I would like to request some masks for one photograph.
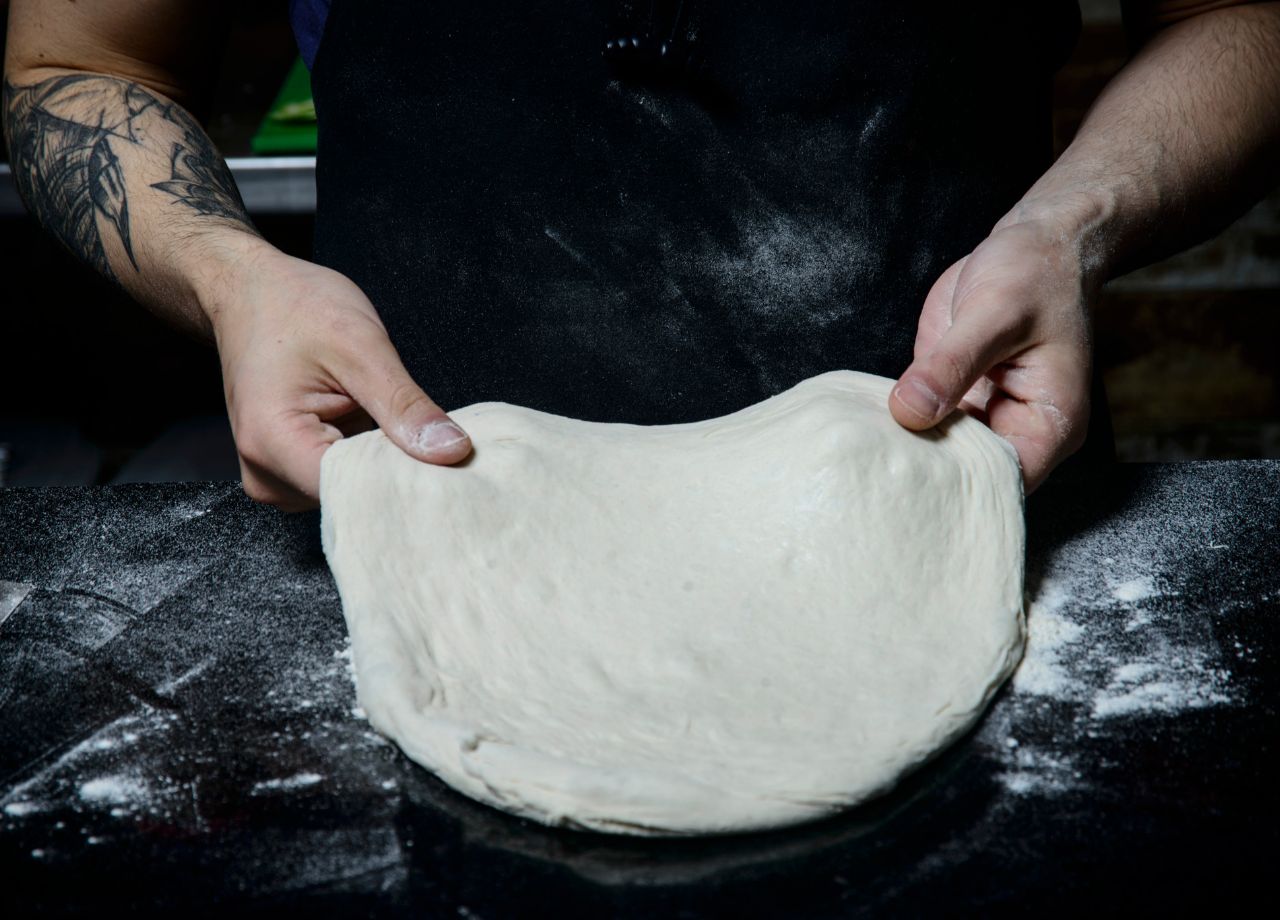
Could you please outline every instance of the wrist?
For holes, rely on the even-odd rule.
[[[1062,240],[1074,246],[1087,279],[1099,285],[1134,267],[1133,259],[1145,249],[1162,213],[1168,212],[1168,195],[1150,175],[1141,170],[1116,167],[1096,149],[1098,144],[1079,137],[995,227],[1035,220],[1061,234]]]
[[[210,333],[216,336],[219,323],[245,303],[248,284],[271,270],[271,261],[287,256],[256,234],[229,227],[215,236],[206,236],[196,245],[190,247],[191,261],[189,270],[185,273],[190,283],[194,299]]]
[[[1122,223],[1120,206],[1116,196],[1104,188],[1074,189],[1041,188],[1038,183],[993,227],[993,232],[1018,224],[1033,223],[1047,229],[1051,237],[1072,252],[1079,267],[1082,282],[1086,288],[1096,289],[1112,277],[1121,258]]]

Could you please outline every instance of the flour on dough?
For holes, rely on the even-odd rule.
[[[721,419],[662,427],[588,423],[499,403],[477,404],[451,413],[474,440],[474,458],[455,469],[409,459],[378,431],[343,440],[326,451],[322,476],[323,539],[351,635],[360,702],[373,725],[455,789],[499,808],[552,824],[638,834],[696,834],[774,827],[813,819],[880,793],[971,726],[1021,655],[1024,533],[1020,471],[1010,447],[975,420],[957,416],[936,432],[914,435],[894,424],[886,408],[890,380],[838,370]]]

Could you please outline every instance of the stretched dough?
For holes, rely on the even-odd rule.
[[[1010,447],[975,420],[957,416],[936,433],[912,434],[895,425],[886,409],[890,380],[838,370],[721,419],[662,427],[588,423],[500,403],[477,404],[451,413],[473,438],[474,458],[456,469],[416,463],[377,431],[340,441],[326,452],[322,474],[323,540],[350,629],[360,702],[373,725],[451,786],[485,803],[544,822],[630,834],[694,834],[765,828],[809,820],[880,793],[971,726],[1021,655],[1024,530],[1020,470]]]

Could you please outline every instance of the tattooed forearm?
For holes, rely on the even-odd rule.
[[[98,224],[99,216],[114,229],[135,269],[123,172],[111,143],[137,143],[131,135],[131,122],[148,100],[129,93],[129,83],[103,78],[64,75],[29,86],[16,86],[6,80],[4,99],[11,165],[19,192],[40,223],[72,251],[105,276],[116,278],[108,262]]]
[[[162,100],[137,83],[102,75],[72,73],[21,86],[5,80],[4,107],[11,164],[19,191],[36,218],[70,250],[108,278],[121,281],[109,260],[104,234],[113,234],[134,272],[139,271],[135,253],[136,215],[131,215],[131,198],[141,185],[156,189],[202,216],[252,229],[228,168],[196,121],[181,107]],[[126,164],[139,151],[169,158],[169,179],[146,184]],[[181,140],[172,140],[175,126]]]

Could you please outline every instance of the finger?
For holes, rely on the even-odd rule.
[[[317,501],[294,489],[269,471],[252,464],[241,461],[242,489],[254,501],[272,506],[289,513],[311,510],[318,506]]]
[[[1022,468],[1026,494],[1033,492],[1056,466],[1077,450],[1083,441],[1087,426],[1088,406],[1065,412],[1050,401],[1024,401],[999,392],[988,404],[988,423],[992,430],[1011,444],[1017,453]]]
[[[352,411],[340,417],[332,419],[328,422],[340,430],[343,437],[349,437],[370,430],[376,426],[371,416],[361,406]]]
[[[410,377],[389,339],[379,330],[352,343],[344,354],[338,376],[339,383],[368,413],[390,439],[407,454],[425,462],[447,464],[459,462],[470,454],[472,447],[469,437]]]
[[[371,417],[350,395],[340,392],[314,392],[299,395],[296,399],[296,407],[299,411],[313,415],[323,422],[335,426],[345,438],[366,431],[376,426]]]
[[[244,489],[251,498],[291,511],[313,508],[318,504],[321,462],[325,450],[343,436],[338,428],[322,421],[311,413],[295,411],[266,421],[266,433],[251,429],[238,436],[237,445],[240,454]]]
[[[992,430],[1006,440],[1016,451],[1022,471],[1026,495],[1030,494],[1044,479],[1053,466],[1059,437],[1046,413],[1038,406],[1001,395],[990,401],[988,409],[988,422]]]
[[[992,303],[967,304],[965,311],[957,315],[954,323],[927,354],[916,358],[892,390],[889,402],[890,411],[899,423],[910,430],[923,430],[935,425],[950,413],[988,370],[1010,357],[1023,345],[1021,332],[1013,309],[1002,310]]]
[[[961,400],[958,407],[967,413],[981,419],[985,422],[987,405],[997,391],[995,385],[989,376],[984,374],[969,390]]]

